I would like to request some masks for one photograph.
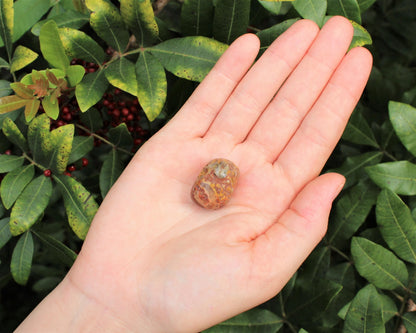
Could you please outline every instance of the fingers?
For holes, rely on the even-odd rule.
[[[317,101],[277,160],[275,166],[281,170],[295,189],[301,188],[307,182],[317,176],[323,167],[343,132],[349,117],[360,97],[370,74],[372,63],[372,56],[365,48],[357,48],[352,50],[347,54]]]
[[[203,136],[235,87],[253,63],[259,51],[259,40],[254,34],[247,34],[238,38],[227,50],[222,56],[210,72],[198,87],[182,108],[168,124],[165,128],[174,131],[176,135],[191,137]]]
[[[260,59],[253,66],[237,87],[215,120],[208,132],[207,136],[218,136],[222,139],[230,140],[235,144],[244,140],[248,133],[276,92],[302,58],[308,49],[318,33],[319,29],[313,21],[303,20],[294,24],[271,45]]]
[[[346,178],[338,174],[333,173],[320,176],[307,185],[296,197],[287,211],[264,233],[255,240],[253,260],[258,267],[254,267],[253,271],[260,275],[255,279],[261,282],[261,290],[266,294],[260,295],[266,299],[275,295],[286,283],[320,241],[326,232],[328,219],[332,203],[343,187]]]
[[[308,52],[265,111],[249,135],[246,141],[247,145],[253,145],[265,154],[266,160],[273,162],[292,136],[305,116],[321,93],[335,69],[339,64],[347,51],[353,34],[353,29],[349,21],[341,17],[334,17],[324,26]]]

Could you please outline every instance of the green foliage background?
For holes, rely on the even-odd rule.
[[[262,52],[297,19],[308,18],[322,26],[331,15],[343,15],[354,23],[354,38],[351,46],[367,46],[374,55],[374,67],[367,87],[324,171],[336,171],[346,175],[347,182],[333,209],[327,235],[279,295],[258,307],[207,330],[212,332],[398,332],[405,327],[408,332],[416,332],[416,314],[413,300],[416,289],[416,163],[416,2],[412,0],[299,0],[291,1],[249,0],[171,0],[160,10],[158,0],[0,0],[0,332],[10,332],[63,277],[75,259],[98,206],[129,160],[142,143],[168,121],[177,111],[232,41],[248,31],[259,35]],[[124,117],[116,114],[113,104],[130,106]]]

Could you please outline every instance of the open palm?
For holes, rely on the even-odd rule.
[[[357,48],[347,52],[352,36],[352,27],[347,20],[335,16],[320,31],[314,23],[304,20],[296,23],[273,43],[259,60],[252,66],[259,48],[258,38],[250,34],[244,35],[234,42],[176,116],[141,148],[107,196],[93,222],[82,250],[66,280],[87,298],[105,309],[124,331],[141,332],[197,332],[273,297],[284,285],[324,235],[332,201],[343,185],[343,177],[336,174],[318,175],[338,140],[367,80],[371,66],[371,56],[365,49]],[[199,206],[190,198],[191,187],[202,167],[213,158],[228,158],[240,168],[239,182],[230,203],[222,209],[210,211]]]

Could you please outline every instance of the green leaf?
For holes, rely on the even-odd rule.
[[[368,8],[372,6],[372,4],[376,2],[378,0],[358,0],[359,8],[360,6],[360,11],[363,12],[367,10]]]
[[[352,188],[337,201],[335,208],[335,212],[328,227],[327,240],[329,244],[335,244],[339,245],[350,239],[365,221],[372,208],[376,202],[378,192],[375,187],[363,182],[360,182]]]
[[[24,156],[5,155],[1,155],[0,153],[0,173],[10,172],[11,171],[19,167],[23,164],[24,160]]]
[[[98,209],[98,205],[91,194],[78,182],[74,179],[68,176],[63,175],[54,176],[54,181],[56,181],[63,196],[65,208],[70,226],[76,235],[83,240],[86,236],[93,217]]]
[[[365,118],[364,118],[360,109],[356,109],[353,113],[347,125],[342,137],[343,139],[356,144],[372,146],[373,147],[379,148],[377,141],[372,131]]]
[[[354,29],[353,37],[350,45],[349,49],[351,49],[355,47],[367,45],[371,45],[372,44],[372,40],[371,36],[367,30],[362,26],[355,22],[351,22]]]
[[[221,333],[225,332],[230,333],[273,333],[278,331],[282,327],[284,322],[283,319],[278,316],[272,312],[268,310],[256,308],[238,315],[211,328],[202,332],[207,333]]]
[[[400,287],[406,288],[405,287],[408,277],[408,272],[405,264],[390,251],[380,245],[361,237],[353,237],[351,244],[351,252],[355,266],[359,274],[377,287],[381,289],[391,290]]]
[[[52,146],[52,153],[50,158],[50,162],[48,167],[54,172],[59,173],[63,173],[66,169],[68,162],[69,157],[72,149],[72,144],[74,133],[74,124],[68,124],[57,128],[50,132],[50,138]]]
[[[365,170],[373,181],[382,188],[387,188],[398,194],[405,195],[416,195],[416,165],[406,161],[398,161],[396,162],[390,162],[382,163],[372,166],[366,167]]]
[[[414,312],[406,312],[402,317],[402,321],[404,325],[408,332],[409,333],[416,333],[416,313]]]
[[[31,268],[34,249],[33,237],[30,232],[26,232],[25,234],[20,237],[13,251],[10,266],[11,273],[15,282],[21,285],[25,285],[27,282],[30,275]]]
[[[0,220],[0,250],[12,237],[10,230],[9,223],[10,218],[4,218]]]
[[[327,0],[327,11],[328,15],[340,15],[345,17],[360,24],[361,24],[361,15],[359,6],[357,0]]]
[[[291,322],[295,322],[300,326],[309,326],[314,322],[316,323],[324,314],[328,306],[331,302],[342,290],[342,285],[325,279],[319,279],[304,285],[296,284],[295,288],[285,304],[285,309],[287,317]]]
[[[25,188],[18,198],[11,211],[10,218],[10,228],[12,235],[16,236],[30,229],[31,226],[41,217],[49,202],[52,192],[52,182],[50,178],[43,175],[41,175],[31,181]]]
[[[55,120],[58,118],[59,114],[59,104],[58,100],[55,96],[51,95],[47,96],[45,96],[42,100],[42,105],[46,114],[51,118]]]
[[[122,57],[108,65],[105,71],[105,75],[108,81],[114,86],[135,96],[137,95],[137,82],[135,69],[135,65],[124,57]]]
[[[92,12],[90,18],[90,23],[92,27],[98,35],[100,37],[109,45],[114,49],[120,53],[124,52],[127,46],[129,39],[129,34],[124,25],[121,15],[116,7],[108,1],[104,0],[86,0],[85,3],[89,10]]]
[[[282,1],[278,1],[262,0],[258,0],[259,3],[267,10],[271,13],[275,15],[279,15],[282,5]]]
[[[58,257],[62,262],[68,266],[72,266],[72,265],[77,257],[77,254],[63,243],[45,233],[32,231],[41,241],[45,245],[50,249],[52,253]]]
[[[290,19],[274,25],[271,27],[260,31],[256,34],[258,38],[259,38],[261,43],[260,50],[260,54],[262,54],[275,40],[278,37],[283,33],[292,25],[300,19],[297,18],[295,19]]]
[[[31,63],[38,58],[38,53],[37,53],[26,47],[19,45],[15,50],[13,56],[10,70],[11,72],[15,72],[25,67]]]
[[[151,54],[147,52],[142,52],[136,64],[136,73],[138,89],[137,94],[140,104],[144,111],[149,121],[153,121],[161,112],[165,103],[167,94],[167,83],[164,69],[160,62]]]
[[[26,139],[21,132],[15,123],[9,118],[7,118],[3,120],[3,124],[2,131],[9,141],[18,146],[22,151],[27,152],[28,152],[29,148]]]
[[[48,19],[40,21],[32,27],[31,32],[33,34],[38,37],[41,29],[44,24],[50,20],[55,21],[58,27],[61,28],[79,29],[84,25],[89,22],[89,15],[84,14],[74,10],[66,9],[65,11],[57,15],[49,16]]]
[[[79,65],[72,65],[67,68],[67,72],[68,82],[70,87],[74,87],[79,83],[80,83],[83,78],[85,73],[85,69],[83,66]]]
[[[315,22],[318,26],[322,27],[327,7],[327,0],[296,0],[292,2],[293,6],[303,19],[309,19]]]
[[[339,168],[331,170],[331,171],[340,173],[346,177],[346,183],[343,189],[347,188],[361,180],[366,179],[367,175],[364,168],[367,166],[371,166],[380,162],[383,156],[383,152],[369,152],[362,154],[354,156],[348,156],[344,162]]]
[[[52,146],[49,129],[50,125],[50,119],[46,114],[42,114],[31,121],[28,128],[28,133],[27,135],[29,147],[35,161],[40,164],[46,166],[49,162],[48,158],[50,153],[52,150]]]
[[[14,24],[14,11],[13,0],[0,0],[0,36],[4,42],[8,56],[9,60],[12,58],[13,36]]]
[[[66,52],[71,58],[75,58],[80,59],[98,64],[102,64],[105,59],[105,53],[101,46],[92,38],[84,32],[76,29],[66,28],[59,29],[59,34],[64,48]]]
[[[185,0],[182,5],[181,10],[181,30],[184,36],[203,36],[210,37],[212,34],[212,30],[214,9],[212,0]]]
[[[49,0],[19,0],[14,2],[14,21],[13,38],[13,42],[17,41],[21,37],[47,12],[53,3]],[[0,47],[4,46],[3,40],[0,40]]]
[[[215,7],[213,25],[213,35],[216,40],[223,42],[230,45],[235,39],[246,32],[249,24],[250,12],[250,0],[217,0]]]
[[[27,100],[21,98],[16,95],[11,95],[13,96],[7,96],[0,98],[0,114],[8,113],[15,110],[19,109],[25,106],[27,102]]]
[[[174,38],[161,43],[151,48],[152,54],[156,56],[165,68],[176,76],[190,80],[200,82],[209,72],[227,48],[227,45],[206,37],[197,36],[197,37]]]
[[[103,121],[100,111],[99,111],[95,108],[90,108],[89,110],[85,112],[80,115],[80,118],[82,122],[87,128],[93,132],[95,132],[102,128],[104,124]]]
[[[52,66],[65,71],[69,65],[70,61],[65,52],[63,45],[59,36],[59,33],[57,25],[54,21],[49,21],[43,25],[39,36],[40,46],[43,56],[49,63]]]
[[[364,333],[375,332],[380,333],[385,332],[382,310],[381,298],[374,286],[370,284],[359,291],[352,301],[346,316],[343,333]]]
[[[108,137],[111,143],[118,147],[123,148],[127,150],[131,149],[132,143],[133,145],[133,140],[127,127],[125,123],[121,123],[121,124],[114,128],[111,128],[108,133]]]
[[[109,85],[108,81],[104,74],[104,70],[100,70],[93,73],[89,73],[85,75],[80,83],[76,87],[75,91],[75,95],[81,111],[84,112],[94,105],[100,100],[107,89]]]
[[[36,99],[30,99],[32,100],[27,100],[27,102],[25,106],[25,112],[24,110],[25,118],[26,122],[29,123],[36,115],[39,109],[40,105],[40,100]]]
[[[99,179],[99,183],[102,197],[104,198],[107,194],[110,189],[119,177],[121,174],[124,168],[123,164],[116,149],[112,149],[105,159],[100,172]]]
[[[159,29],[155,19],[153,8],[150,0],[143,0],[139,1],[135,0],[120,0],[120,9],[121,15],[123,19],[127,25],[134,34],[140,46],[145,46],[151,44],[157,41],[159,33]]]
[[[10,68],[10,66],[8,62],[2,58],[0,56],[0,69],[4,69],[9,70]],[[5,80],[0,80],[0,81],[4,81]],[[2,97],[1,94],[0,97]]]
[[[8,173],[4,178],[0,185],[0,194],[3,204],[6,209],[10,209],[16,200],[22,192],[27,185],[31,182],[34,176],[34,167],[32,164],[20,167]]]
[[[410,105],[398,102],[390,101],[389,104],[389,114],[390,120],[397,135],[403,144],[409,152],[416,156],[416,109]]]
[[[401,258],[412,263],[416,263],[416,224],[409,208],[395,193],[385,188],[380,194],[377,201],[376,212],[377,224],[379,225],[379,229],[384,239],[390,248]]]
[[[73,139],[72,145],[72,149],[68,159],[68,164],[72,164],[80,159],[93,149],[94,145],[94,138],[91,136],[75,136]]]

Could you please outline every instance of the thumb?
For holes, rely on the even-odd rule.
[[[262,255],[263,262],[268,268],[267,276],[262,277],[269,282],[267,290],[263,289],[263,297],[268,298],[279,292],[323,237],[327,229],[329,215],[333,201],[341,190],[345,182],[345,178],[341,175],[334,173],[329,173],[318,177],[305,186],[293,201],[289,208],[282,215],[277,222],[270,227],[266,232],[264,236],[259,238],[256,247]]]

